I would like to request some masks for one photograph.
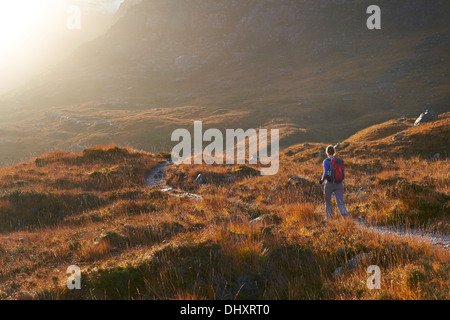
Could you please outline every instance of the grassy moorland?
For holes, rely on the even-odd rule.
[[[323,156],[317,156],[326,145],[311,143],[292,147],[281,154],[280,172],[274,176],[258,176],[258,167],[190,165],[171,166],[166,171],[168,185],[201,195],[201,200],[173,196],[158,189],[145,187],[145,174],[150,168],[167,159],[167,154],[153,154],[113,146],[88,149],[79,154],[55,152],[0,170],[0,299],[449,299],[450,285],[449,249],[419,239],[378,234],[361,227],[351,219],[336,218],[325,221],[322,190],[317,181],[321,174]],[[363,140],[353,137],[344,143],[340,153],[347,162],[346,201],[352,217],[365,217],[369,224],[411,225],[446,234],[449,230],[449,166],[446,154],[432,161],[427,153],[416,152],[410,156],[393,151],[386,156],[379,152],[366,157],[361,151]],[[402,128],[413,144],[422,141],[408,134],[416,130],[428,135],[428,145],[434,134],[448,136],[448,116],[439,118],[445,131],[435,132],[429,128],[440,124],[436,122],[417,127]],[[81,267],[82,290],[69,291],[66,286],[67,269],[71,264]],[[366,287],[368,265],[378,265],[382,271],[381,290],[371,290]],[[342,275],[335,275],[335,270],[360,253],[368,257],[354,269],[344,268]],[[393,141],[383,140],[398,132],[386,130],[386,135],[366,143],[368,148],[392,145]],[[194,181],[201,172],[207,183],[198,186]],[[288,179],[295,175],[309,180],[294,182]]]

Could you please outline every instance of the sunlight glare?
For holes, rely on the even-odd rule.
[[[19,43],[27,38],[38,21],[44,13],[47,7],[52,0],[0,0],[0,54],[5,51],[10,50]]]

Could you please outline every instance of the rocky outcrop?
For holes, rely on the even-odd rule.
[[[415,126],[419,126],[419,125],[427,122],[434,121],[438,119],[438,114],[428,110],[425,111],[425,112],[421,114],[414,124]]]

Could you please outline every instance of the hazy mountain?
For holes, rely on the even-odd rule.
[[[116,17],[117,21],[104,35],[80,47],[71,58],[2,99],[5,106],[16,106],[21,114],[9,113],[9,123],[2,124],[3,146],[11,142],[30,144],[10,135],[19,129],[25,137],[37,138],[43,150],[50,146],[65,148],[111,142],[147,149],[170,147],[170,134],[174,128],[192,126],[193,120],[203,120],[207,125],[223,128],[271,126],[281,128],[284,146],[301,141],[338,141],[369,125],[403,115],[415,116],[427,108],[440,112],[448,110],[450,78],[449,74],[450,6],[449,1],[377,1],[382,11],[382,30],[369,30],[366,26],[368,1],[286,1],[266,0],[254,1],[216,0],[149,0],[145,1],[126,1]],[[92,126],[102,120],[103,126]],[[11,119],[17,127],[11,129]]]
[[[66,60],[71,53],[82,44],[92,40],[105,33],[115,21],[115,12],[119,17],[118,7],[123,0],[108,0],[104,1],[88,0],[61,0],[51,2],[36,19],[32,26],[17,39],[17,43],[11,45],[0,53],[0,68],[2,72],[0,79],[0,93],[5,93],[25,83],[33,76],[40,74],[49,67]],[[67,22],[71,15],[67,8],[76,5],[80,10],[80,29],[73,30],[67,29]]]

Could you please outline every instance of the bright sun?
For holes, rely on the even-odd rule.
[[[46,8],[52,0],[0,0],[0,54],[3,51],[8,51],[18,44],[20,41],[24,40],[34,27],[35,24],[43,14]]]

